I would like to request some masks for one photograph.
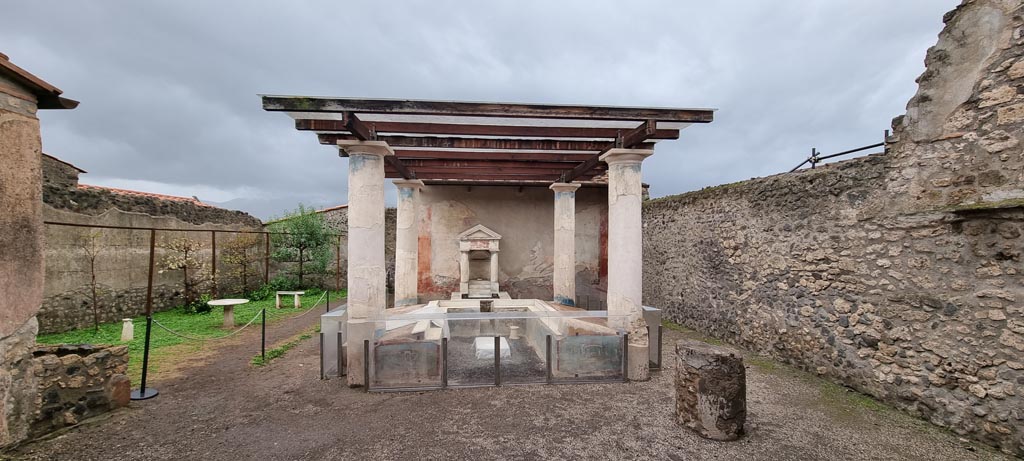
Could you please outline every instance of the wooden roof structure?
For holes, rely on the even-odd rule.
[[[713,110],[565,105],[342,98],[262,95],[263,110],[285,112],[294,119],[296,130],[315,132],[321,144],[335,145],[342,140],[374,140],[387,142],[397,155],[386,157],[385,175],[389,178],[419,179],[429,184],[549,184],[553,182],[593,181],[605,172],[607,166],[599,161],[600,155],[612,148],[650,149],[656,141],[677,139],[681,129],[693,123],[710,123],[713,119]]]

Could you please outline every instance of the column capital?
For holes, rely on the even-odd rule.
[[[598,159],[610,165],[620,163],[640,163],[647,157],[653,155],[654,151],[650,149],[635,149],[615,148],[609,150]]]
[[[413,189],[417,190],[423,187],[424,185],[423,181],[418,179],[396,179],[392,181],[395,186],[400,189]]]
[[[395,155],[394,151],[386,142],[382,141],[340,140],[339,140],[338,139],[337,144],[341,155],[351,155],[356,154],[384,156]]]
[[[560,192],[575,192],[582,184],[578,182],[566,183],[561,183],[557,182],[550,185],[548,188],[557,193]]]

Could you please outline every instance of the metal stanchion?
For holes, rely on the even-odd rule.
[[[266,361],[266,347],[266,308],[261,309],[261,357],[265,364]]]
[[[553,380],[552,345],[552,339],[551,335],[546,335],[546,376],[547,384],[552,384]]]
[[[364,340],[364,371],[364,391],[369,392],[370,382],[370,340]]]
[[[495,386],[501,386],[500,357],[500,336],[494,336],[494,362],[495,382]]]
[[[340,378],[345,375],[345,356],[343,346],[343,332],[339,331],[337,334],[337,376]]]
[[[441,345],[442,351],[442,367],[441,372],[442,384],[442,388],[447,388],[448,384],[448,353],[447,355],[448,347],[448,338],[443,337]]]
[[[328,313],[330,312],[330,292],[329,287],[326,292],[326,299],[325,312]]]
[[[624,333],[623,336],[622,348],[623,378],[623,382],[629,382],[628,373],[629,368],[628,347],[628,333]]]
[[[140,386],[139,390],[133,390],[130,395],[131,400],[144,400],[152,398],[159,394],[158,390],[146,387],[146,382],[148,371],[148,367],[152,320],[152,295],[153,281],[155,269],[155,249],[156,229],[151,229],[150,234],[148,280],[146,306],[146,329],[144,343],[143,363],[142,368]]]
[[[325,379],[324,366],[324,333],[320,331],[319,336],[320,362],[320,378],[321,380]]]

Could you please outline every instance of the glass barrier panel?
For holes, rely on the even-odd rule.
[[[494,340],[496,329],[495,320],[475,319],[448,319],[447,324],[448,331],[447,354],[447,369],[448,385],[453,387],[464,386],[482,386],[495,384],[495,347]],[[502,355],[510,353],[508,349],[500,346]],[[501,346],[506,346],[507,340]]]
[[[552,377],[555,382],[615,380],[621,380],[623,371],[623,336],[616,334],[578,334],[553,339],[553,350]]]
[[[442,350],[441,343],[443,322],[427,320],[412,322],[376,322],[375,337],[371,349],[371,389],[434,388],[442,386]]]
[[[501,384],[510,384],[545,383],[547,379],[545,356],[546,356],[546,329],[540,319],[532,318],[495,320],[495,334],[507,341],[508,355],[503,351],[500,361]],[[501,347],[506,347],[506,343],[501,343]]]

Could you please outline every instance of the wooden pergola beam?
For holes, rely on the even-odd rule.
[[[636,128],[623,133],[615,142],[608,145],[602,150],[574,168],[561,174],[559,181],[565,183],[570,182],[590,171],[600,162],[600,157],[609,150],[615,148],[643,148],[649,144],[643,143],[651,133],[655,131],[656,122],[653,120],[648,120]]]
[[[369,125],[378,133],[447,135],[452,136],[497,136],[520,137],[551,138],[616,139],[623,129],[615,128],[564,127],[462,124],[430,123],[376,121],[374,122],[363,122]],[[295,123],[296,129],[302,131],[337,132],[350,131],[345,120],[297,119]],[[670,140],[679,138],[680,129],[658,129],[647,139]]]
[[[481,138],[431,137],[390,136],[377,136],[376,140],[387,142],[390,146],[395,147],[438,149],[452,148],[457,149],[491,149],[514,150],[548,150],[601,151],[610,144],[606,141],[589,141],[538,139],[503,139]],[[317,135],[321,144],[336,145],[339,140],[360,139],[355,134],[336,134],[322,133]],[[653,147],[653,143],[645,144],[647,148]]]
[[[458,169],[471,168],[483,169],[507,167],[543,169],[561,172],[575,163],[569,162],[532,161],[496,160],[481,160],[475,159],[471,160],[451,159],[404,159],[403,162],[407,167],[420,171],[420,169],[425,167],[438,168],[454,168]],[[603,169],[602,165],[597,165],[594,169]]]
[[[378,140],[376,133],[372,127],[368,126],[358,118],[355,114],[345,113],[342,120],[345,124],[347,131],[351,132],[351,136],[356,139],[364,141]],[[402,161],[394,156],[389,155],[384,157],[385,163],[400,174],[403,179],[416,179],[415,173],[409,170],[402,162]]]
[[[414,159],[475,160],[498,160],[521,161],[546,161],[578,163],[591,157],[592,153],[540,152],[511,152],[452,150],[419,150],[395,149],[396,155],[404,161]]]
[[[271,111],[310,112],[317,113],[326,112],[377,113],[421,115],[563,119],[643,121],[654,120],[669,122],[706,123],[713,121],[713,111],[709,109],[656,108],[597,106],[470,102],[345,98],[262,95],[263,110]]]
[[[495,180],[518,181],[545,181],[549,183],[554,182],[558,177],[559,173],[555,172],[549,173],[538,173],[536,172],[528,174],[510,173],[487,173],[472,171],[450,171],[440,172],[442,173],[426,172],[418,173],[418,179],[425,180],[431,179],[448,180],[473,180],[486,181]],[[385,169],[385,176],[388,178],[398,178],[399,174],[393,170]]]

